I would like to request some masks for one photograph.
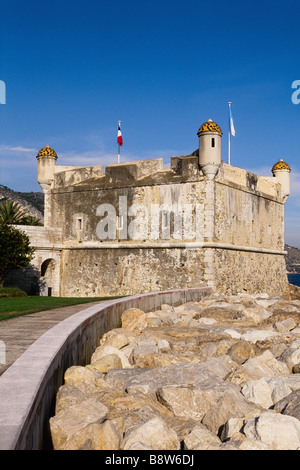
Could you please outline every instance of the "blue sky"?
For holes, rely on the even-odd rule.
[[[167,166],[171,155],[187,154],[198,148],[197,129],[210,117],[223,128],[222,157],[227,163],[228,101],[231,101],[236,133],[231,142],[231,164],[271,177],[271,167],[280,158],[284,158],[292,168],[292,194],[286,204],[286,242],[300,248],[300,178],[299,145],[300,106],[292,103],[292,82],[299,79],[300,36],[299,31],[300,1],[296,0],[239,1],[235,0],[207,2],[200,0],[147,0],[75,0],[69,1],[3,0],[1,5],[0,55],[0,79],[6,83],[6,104],[0,105],[0,183],[18,191],[40,191],[36,176],[37,170],[35,157],[38,150],[47,144],[56,150],[61,165],[104,165],[117,161],[117,122],[121,119],[124,144],[121,151],[121,161],[163,157]]]

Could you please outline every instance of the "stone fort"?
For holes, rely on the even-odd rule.
[[[199,145],[196,151],[189,155],[171,157],[170,168],[164,168],[162,158],[111,164],[107,165],[104,173],[103,166],[57,166],[58,155],[48,145],[37,153],[38,181],[45,195],[44,226],[22,226],[35,248],[35,257],[32,263],[41,282],[41,295],[84,297],[127,295],[180,288],[210,286],[222,293],[248,292],[253,293],[267,292],[271,295],[286,295],[288,284],[284,254],[284,205],[290,192],[290,166],[281,159],[270,170],[270,176],[259,176],[221,161],[222,132],[218,124],[209,119],[198,130]]]

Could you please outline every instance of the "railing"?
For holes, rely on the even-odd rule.
[[[112,329],[120,326],[121,316],[124,310],[135,307],[147,312],[157,309],[163,304],[167,304],[175,306],[191,301],[198,301],[203,297],[212,293],[212,289],[207,287],[188,289],[181,289],[137,295],[115,300],[105,301],[81,311],[61,322],[45,333],[26,350],[4,373],[0,378],[0,450],[41,450],[52,449],[49,427],[49,418],[54,415],[54,410],[57,391],[63,383],[64,372],[72,365],[85,365],[89,363],[92,355],[104,333]]]

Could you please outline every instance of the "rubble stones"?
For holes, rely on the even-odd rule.
[[[222,295],[217,293],[198,302],[192,302],[176,307],[163,305],[159,311],[145,312],[138,309],[128,309],[123,313],[121,327],[108,332],[102,337],[88,365],[70,367],[65,373],[65,381],[58,391],[55,414],[49,421],[54,449],[129,450],[300,450],[300,376],[299,372],[300,354],[300,303],[298,299],[288,300],[263,294],[251,295],[246,294]]]
[[[121,450],[131,450],[135,444],[140,442],[148,446],[148,449],[167,450],[180,450],[180,443],[176,432],[170,427],[167,424],[163,419],[158,417],[148,421],[140,426],[136,427],[132,431],[127,433],[121,444]]]
[[[293,450],[300,449],[300,421],[293,417],[270,411],[266,411],[255,418],[250,418],[246,419],[243,429],[243,433],[248,437],[265,444],[272,450]]]

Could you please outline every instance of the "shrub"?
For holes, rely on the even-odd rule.
[[[23,232],[18,230],[12,226],[0,223],[0,287],[3,287],[5,275],[10,270],[23,268],[29,265],[34,253],[34,248],[30,246],[30,241],[28,236]]]
[[[22,290],[18,288],[10,287],[4,287],[0,288],[0,297],[26,297],[28,294]]]

